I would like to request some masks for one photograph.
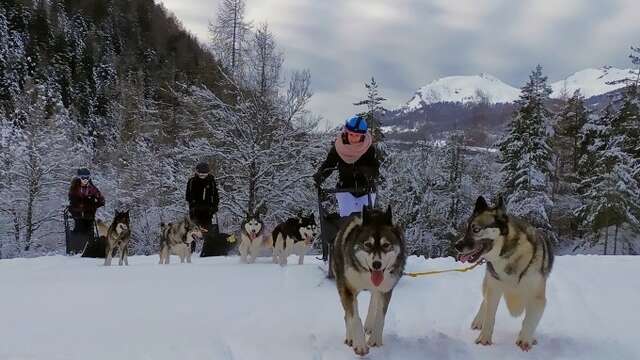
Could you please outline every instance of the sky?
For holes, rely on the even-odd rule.
[[[628,56],[631,46],[640,46],[640,0],[341,0],[246,0],[246,18],[255,25],[267,22],[285,55],[285,75],[296,69],[307,69],[311,71],[314,94],[308,109],[323,117],[325,126],[340,124],[359,109],[352,104],[366,96],[365,84],[373,75],[379,84],[381,94],[388,99],[383,105],[388,108],[394,108],[408,101],[417,89],[439,78],[447,76],[488,73],[515,87],[521,87],[537,64],[542,65],[551,82],[563,79],[580,70],[608,65],[624,68],[631,66]],[[186,29],[195,34],[204,44],[209,42],[208,25],[215,17],[220,0],[155,0],[161,2],[181,20]]]

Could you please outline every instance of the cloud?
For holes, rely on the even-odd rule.
[[[294,0],[247,0],[247,18],[257,23],[267,21],[285,53],[285,66],[289,69],[310,68],[315,95],[309,107],[335,125],[357,110],[352,103],[365,96],[364,82],[375,76],[387,101],[386,107],[394,107],[408,100],[416,89],[438,78],[453,75],[467,75],[487,72],[514,86],[521,86],[537,63],[542,64],[549,79],[555,81],[582,69],[607,64],[628,68],[627,54],[631,45],[640,46],[640,24],[637,20],[640,4],[638,0],[532,0],[522,1],[500,0],[346,0],[342,1]],[[219,0],[164,0],[164,5],[182,20],[186,28],[193,32],[203,41],[208,41],[207,21],[214,18]]]

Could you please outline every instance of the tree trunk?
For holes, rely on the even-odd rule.
[[[257,195],[257,171],[255,162],[253,162],[250,167],[249,179],[248,200],[248,208],[247,210],[250,215],[255,211]]]
[[[608,230],[609,226],[606,226],[605,229],[605,233],[604,250],[604,255],[607,255],[608,239]]]
[[[617,240],[618,234],[619,224],[616,224],[615,230],[614,241],[614,247],[613,254],[616,255],[617,251]]]
[[[237,38],[238,16],[238,4],[236,3],[234,7],[234,15],[233,28],[232,49],[232,59],[231,68],[232,66],[231,73],[232,77],[235,81],[236,59],[235,61],[236,55],[236,44]]]
[[[29,189],[26,215],[25,222],[26,231],[25,234],[25,242],[24,251],[29,251],[31,247],[32,243],[33,233],[33,216],[35,197],[35,187],[33,183],[31,183]]]

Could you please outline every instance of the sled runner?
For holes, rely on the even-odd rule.
[[[65,232],[65,246],[67,255],[71,255],[82,254],[82,257],[105,258],[105,245],[104,240],[101,240],[97,235],[97,231],[95,221],[91,232],[87,234],[86,233],[76,232],[71,229],[70,220],[70,215],[68,207],[66,207],[63,212],[63,220]]]

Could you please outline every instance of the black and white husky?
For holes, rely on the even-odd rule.
[[[345,343],[353,348],[356,354],[363,356],[369,352],[369,347],[382,346],[382,336],[385,318],[393,290],[402,275],[406,261],[406,253],[404,237],[401,228],[392,223],[391,207],[387,208],[386,212],[365,207],[361,216],[355,215],[342,225],[335,241],[332,265],[336,278],[336,284],[345,313],[346,338]],[[371,297],[364,329],[358,311],[357,295],[364,290],[370,291]],[[364,339],[366,334],[370,335],[368,339]]]
[[[269,247],[269,243],[270,237],[264,231],[264,224],[260,218],[259,214],[251,215],[247,214],[247,218],[242,223],[240,236],[241,240],[238,249],[241,255],[241,261],[244,263],[253,263],[259,254],[261,249],[264,247]]]
[[[278,263],[282,266],[287,265],[287,259],[289,255],[294,254],[299,255],[299,260],[298,262],[301,266],[304,262],[304,256],[309,249],[318,233],[314,215],[312,214],[307,215],[299,214],[297,217],[291,218],[275,227],[272,233],[273,249],[273,262]]]
[[[170,260],[170,255],[178,255],[182,263],[186,262],[191,263],[191,258],[192,252],[191,243],[202,240],[203,235],[206,231],[199,226],[188,217],[186,217],[179,221],[167,224],[161,223],[161,230],[160,253],[159,251],[160,260],[159,264],[169,264]]]

